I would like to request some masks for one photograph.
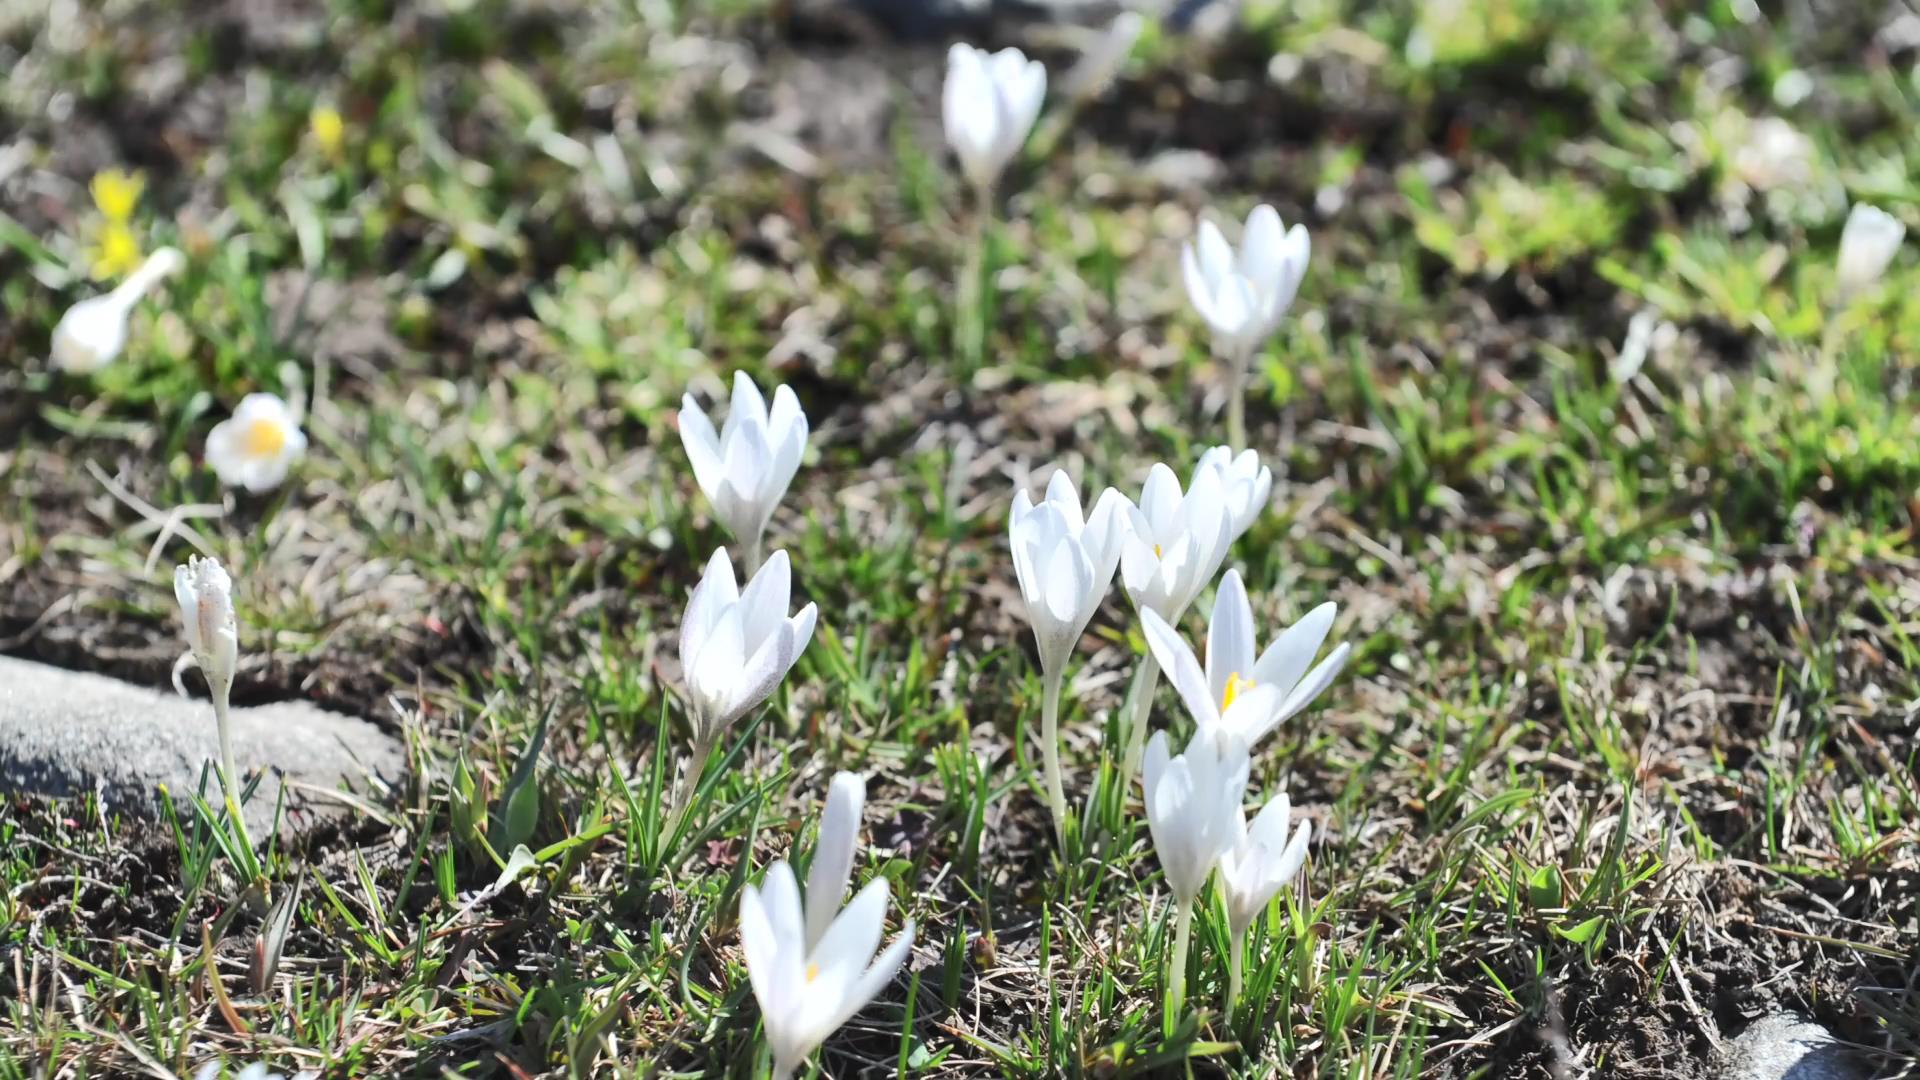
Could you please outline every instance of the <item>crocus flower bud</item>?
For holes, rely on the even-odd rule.
[[[231,688],[237,667],[237,625],[233,608],[231,579],[217,559],[194,556],[186,565],[176,567],[174,581],[176,597],[181,610],[187,643],[217,702],[224,702]]]
[[[1018,48],[1007,48],[991,54],[963,43],[951,47],[943,93],[943,117],[946,136],[960,163],[962,172],[977,189],[990,189],[1028,137],[1037,119],[1045,93],[1047,78],[1044,66],[1027,58]]]

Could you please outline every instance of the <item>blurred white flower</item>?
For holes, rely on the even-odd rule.
[[[1734,179],[1757,191],[1806,186],[1813,178],[1818,151],[1812,140],[1783,119],[1776,117],[1764,117],[1746,124],[1732,155],[1731,170]]]
[[[1181,755],[1169,757],[1168,734],[1156,731],[1147,748],[1143,770],[1144,802],[1155,850],[1177,902],[1187,906],[1197,897],[1220,855],[1235,841],[1241,801],[1250,767],[1245,745],[1234,738],[1216,739],[1199,732]]]
[[[771,410],[751,379],[743,372],[736,372],[726,420],[719,432],[688,393],[678,415],[681,437],[698,483],[712,505],[716,516],[739,542],[746,544],[746,572],[757,571],[765,531],[776,506],[789,488],[804,455],[809,435],[808,421],[791,389],[783,385],[775,388]]]
[[[803,904],[794,874],[785,859],[770,866],[760,887],[745,885],[740,908],[740,933],[748,973],[773,1053],[773,1076],[788,1078],[827,1037],[878,995],[907,959],[915,933],[911,919],[890,945],[876,957],[882,935],[889,893],[885,877],[875,878],[842,911],[841,904],[850,873],[864,795],[864,782],[858,774],[841,773],[833,780]]]
[[[967,179],[981,192],[991,188],[1030,134],[1044,98],[1047,78],[1045,68],[1013,47],[990,53],[959,42],[950,48],[942,104],[946,136]]]
[[[1284,792],[1269,802],[1248,829],[1243,811],[1237,817],[1236,841],[1219,857],[1218,872],[1228,914],[1230,950],[1230,974],[1226,1010],[1230,1018],[1241,987],[1243,956],[1247,931],[1269,902],[1297,875],[1305,859],[1311,826],[1303,820],[1289,839],[1290,803]]]
[[[1284,793],[1278,795],[1258,814],[1249,830],[1243,811],[1238,816],[1235,842],[1219,857],[1220,886],[1226,900],[1231,938],[1239,941],[1281,888],[1293,879],[1304,863],[1311,825],[1303,820],[1289,838],[1290,801]]]
[[[1256,659],[1251,607],[1238,571],[1229,570],[1220,584],[1209,627],[1204,671],[1193,651],[1172,627],[1151,610],[1142,609],[1142,622],[1152,654],[1165,669],[1201,733],[1238,740],[1250,746],[1311,703],[1343,669],[1351,650],[1344,642],[1316,667],[1309,669],[1331,627],[1338,607],[1325,602],[1284,632]]]
[[[817,620],[817,606],[811,602],[791,617],[787,613],[790,597],[790,570],[787,552],[776,550],[742,590],[737,587],[731,563],[724,548],[715,550],[688,602],[680,633],[679,651],[696,742],[709,743],[741,716],[767,700],[809,643]]]
[[[1163,463],[1156,463],[1150,470],[1138,504],[1124,504],[1126,529],[1121,549],[1120,574],[1131,601],[1142,610],[1153,610],[1169,621],[1177,620],[1215,575],[1226,558],[1234,533],[1234,517],[1225,488],[1221,469],[1196,469],[1190,489],[1183,493],[1175,473]]]
[[[67,310],[53,331],[51,339],[51,359],[54,365],[66,371],[82,374],[95,371],[113,361],[125,346],[129,318],[133,308],[152,286],[184,265],[184,258],[179,250],[164,246],[148,257],[137,270],[110,292],[80,301]]]
[[[1194,737],[1183,754],[1170,758],[1165,731],[1156,733],[1146,750],[1143,779],[1145,807],[1154,847],[1175,900],[1175,945],[1169,968],[1169,1013],[1179,1016],[1184,1002],[1186,964],[1194,901],[1221,856],[1235,840],[1241,800],[1248,777],[1249,761],[1245,745],[1233,738],[1218,740],[1203,732]]]
[[[1232,520],[1230,541],[1237,541],[1252,525],[1267,507],[1272,485],[1272,471],[1260,463],[1257,452],[1249,448],[1236,455],[1230,447],[1222,445],[1213,447],[1203,452],[1195,467],[1192,488],[1202,472],[1213,471],[1218,477]]]
[[[1292,304],[1305,273],[1310,254],[1310,238],[1301,224],[1285,230],[1278,214],[1270,205],[1256,206],[1247,219],[1237,253],[1212,221],[1202,221],[1196,240],[1182,247],[1182,273],[1190,300],[1211,330],[1218,350],[1227,357],[1244,357],[1276,328]]]
[[[244,1067],[234,1074],[234,1080],[288,1080],[284,1075],[273,1072],[263,1063],[255,1062]],[[195,1080],[218,1080],[222,1073],[222,1062],[216,1059],[206,1063],[195,1073]]]
[[[256,493],[272,490],[284,481],[292,466],[303,457],[308,443],[291,408],[279,397],[268,393],[251,393],[242,400],[230,418],[215,425],[206,441],[206,459],[223,484]]]
[[[1081,58],[1062,80],[1062,89],[1069,96],[1076,99],[1092,98],[1102,92],[1118,73],[1132,52],[1145,26],[1145,19],[1138,12],[1124,11],[1117,15],[1105,30],[1098,33],[1083,51]]]
[[[1904,239],[1906,226],[1884,210],[1867,204],[1855,203],[1842,230],[1837,263],[1837,276],[1840,295],[1844,299],[1850,298],[1879,282]]]
[[[1074,647],[1105,596],[1121,557],[1122,522],[1128,505],[1124,497],[1110,487],[1100,495],[1090,515],[1083,518],[1080,496],[1073,482],[1064,470],[1055,470],[1048,484],[1044,500],[1035,505],[1024,489],[1016,492],[1008,526],[1016,576],[1044,672],[1062,673]]]

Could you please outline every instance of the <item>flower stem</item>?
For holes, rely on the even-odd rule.
[[[1243,976],[1243,958],[1245,939],[1245,932],[1231,934],[1229,966],[1229,982],[1225,1013],[1226,1021],[1231,1024],[1236,1004],[1242,988]]]
[[[1133,686],[1130,692],[1131,715],[1129,721],[1125,755],[1120,788],[1123,797],[1135,778],[1143,754],[1152,702],[1160,670],[1156,657],[1149,651],[1137,664]]]
[[[212,702],[215,713],[221,758],[221,777],[229,818],[241,844],[251,853],[253,845],[247,831],[242,810],[242,792],[232,743],[228,693],[213,685]]]
[[[1175,944],[1169,976],[1169,1015],[1177,1020],[1182,1013],[1184,1003],[1187,960],[1193,911],[1191,902],[1180,902],[1176,915]]]
[[[1245,404],[1252,348],[1245,346],[1236,346],[1226,358],[1229,369],[1229,386],[1227,406],[1227,442],[1235,454],[1247,448]]]
[[[757,531],[746,541],[744,557],[743,579],[750,579],[757,573],[763,563],[764,543],[764,525],[761,530]]]
[[[659,837],[664,842],[670,841],[688,810],[713,747],[714,738],[701,736],[695,742],[685,770],[680,780],[672,807]]]
[[[993,215],[993,199],[991,189],[983,185],[975,188],[976,203],[974,228],[958,290],[956,318],[957,351],[970,378],[983,364],[988,318],[986,303],[987,249]]]
[[[1059,752],[1059,713],[1064,673],[1049,671],[1044,676],[1044,689],[1042,719],[1042,750],[1046,787],[1057,838],[1064,854],[1066,839],[1065,831],[1067,811]]]

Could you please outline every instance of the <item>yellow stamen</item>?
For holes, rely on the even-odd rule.
[[[1153,547],[1153,551],[1156,558],[1163,558],[1163,553],[1162,546],[1156,543]]]
[[[248,424],[241,437],[241,447],[244,454],[250,457],[266,458],[278,455],[286,445],[287,435],[283,425],[274,420],[264,418],[255,420]]]
[[[1223,692],[1222,711],[1230,708],[1238,696],[1256,685],[1253,680],[1244,678],[1237,672],[1230,675]]]
[[[816,980],[820,973],[820,966],[816,963],[809,963],[805,973],[805,978],[806,982],[810,983]]]

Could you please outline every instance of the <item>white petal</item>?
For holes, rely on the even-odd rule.
[[[738,599],[730,562],[724,548],[715,550],[707,563],[701,579],[694,589],[684,613],[680,633],[679,656],[683,669],[691,673],[691,668],[698,660],[704,643],[721,614]]]
[[[789,864],[784,860],[778,860],[769,867],[762,881],[760,897],[775,937],[784,950],[804,939],[804,921],[798,884]]]
[[[1140,614],[1143,631],[1155,659],[1166,672],[1190,714],[1201,728],[1210,728],[1219,724],[1220,716],[1215,697],[1210,693],[1206,678],[1192,650],[1171,626],[1154,611],[1142,607]]]
[[[1053,506],[1072,530],[1076,532],[1084,528],[1081,501],[1076,487],[1070,475],[1063,469],[1056,469],[1049,480],[1046,491],[1046,501]]]
[[[1139,506],[1150,528],[1150,538],[1153,542],[1165,544],[1175,528],[1183,500],[1182,490],[1176,475],[1166,464],[1157,462],[1153,465],[1143,486]]]
[[[728,673],[709,672],[704,660],[702,664],[706,685],[725,690],[724,704],[718,723],[728,724],[764,703],[772,694],[797,657],[794,626],[784,621],[747,660],[743,668],[737,665]],[[714,636],[719,639],[733,619],[724,620]]]
[[[741,593],[739,605],[742,611],[743,647],[747,655],[757,651],[763,642],[786,620],[790,594],[790,564],[786,550],[776,550],[765,561]]]
[[[1349,657],[1351,649],[1347,643],[1342,643],[1294,689],[1275,715],[1270,725],[1276,725],[1294,716],[1315,700],[1341,671]]]
[[[910,954],[915,934],[915,923],[909,919],[896,939],[876,958],[852,988],[848,999],[851,1006],[846,1013],[849,1017],[874,999],[894,977]]]
[[[766,403],[756,385],[743,369],[734,374],[728,417],[725,426],[729,435],[736,426],[745,423],[751,423],[763,430],[767,427],[768,411]]]
[[[1220,286],[1231,278],[1237,277],[1234,252],[1216,225],[1211,220],[1201,222],[1197,238],[1197,253],[1201,270],[1206,278],[1214,287],[1216,301],[1219,297]]]
[[[858,839],[865,793],[865,779],[858,773],[840,772],[831,782],[809,873],[805,901],[808,951],[813,950],[821,941],[843,899],[850,876]]]
[[[831,971],[841,976],[842,985],[852,985],[872,959],[881,939],[888,899],[888,883],[885,877],[876,877],[866,885],[826,928],[817,946],[809,952],[809,962],[818,967],[823,975]]]
[[[1159,777],[1163,774],[1169,762],[1168,737],[1163,729],[1154,733],[1148,742],[1143,759],[1142,784],[1144,792],[1150,793],[1157,789]]]
[[[1266,685],[1259,685],[1238,695],[1232,705],[1221,714],[1218,726],[1220,732],[1231,733],[1248,742],[1254,741],[1273,726],[1272,719],[1281,707],[1285,697],[1277,688]]]
[[[1253,670],[1253,676],[1259,682],[1276,686],[1285,694],[1290,694],[1317,654],[1336,617],[1338,606],[1330,601],[1319,605],[1279,636],[1261,655]]]
[[[1236,676],[1244,680],[1254,681],[1254,653],[1255,649],[1253,619],[1249,601],[1237,570],[1230,569],[1225,574],[1217,591],[1207,636],[1205,670],[1210,691],[1215,701],[1223,700],[1229,678]]]
[[[1264,291],[1272,292],[1281,279],[1284,269],[1284,250],[1285,234],[1279,214],[1269,205],[1263,204],[1256,207],[1248,217],[1242,237],[1237,265],[1239,273]]]
[[[1055,546],[1047,561],[1043,575],[1042,585],[1047,613],[1054,621],[1069,626],[1077,620],[1082,595],[1091,577],[1091,567],[1085,564],[1084,556],[1073,544],[1064,542]]]

